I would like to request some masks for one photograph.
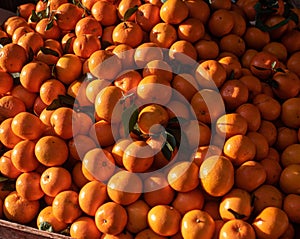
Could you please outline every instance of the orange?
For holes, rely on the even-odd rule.
[[[109,234],[116,235],[120,233],[124,230],[127,223],[128,217],[126,210],[124,207],[114,202],[107,202],[103,204],[97,209],[95,216],[95,222],[97,227],[100,232]]]
[[[20,72],[27,60],[27,55],[26,50],[22,47],[15,43],[11,43],[4,46],[4,47],[0,49],[1,60],[0,61],[0,68],[4,71],[9,73]]]
[[[72,173],[72,180],[75,185],[79,188],[82,188],[85,184],[89,182],[89,180],[83,175],[82,168],[82,163],[83,162],[79,161],[73,166],[72,170],[71,175]]]
[[[266,171],[267,176],[266,179],[265,183],[268,184],[272,185],[276,185],[279,181],[282,170],[282,168],[279,162],[273,159],[267,158],[266,158],[259,162],[262,164]]]
[[[220,93],[224,101],[227,110],[233,110],[240,106],[248,101],[249,93],[249,91],[246,85],[240,81],[235,79],[231,80],[229,80],[224,83],[220,89]]]
[[[250,68],[250,64],[252,59],[254,56],[255,55],[259,52],[258,51],[253,49],[246,49],[242,57],[241,56],[241,61],[242,67],[249,69]]]
[[[265,169],[262,165],[261,163],[255,161],[249,160],[240,165],[235,171],[235,183],[236,187],[243,189],[249,192],[253,191],[264,183],[266,179],[266,173]],[[253,180],[249,180],[250,177]]]
[[[281,115],[281,119],[284,124],[288,127],[294,128],[298,128],[300,124],[300,122],[298,118],[299,113],[300,113],[296,105],[298,105],[299,100],[298,99],[300,98],[294,97],[290,98],[283,102],[282,106]]]
[[[149,34],[149,38],[151,42],[155,43],[160,47],[164,48],[168,48],[176,41],[177,37],[177,32],[174,26],[170,24],[164,22],[160,22],[153,27]]]
[[[172,67],[166,61],[162,60],[154,60],[147,62],[143,69],[143,77],[145,77],[149,75],[157,75],[158,77],[162,77],[167,81],[171,82],[173,78],[173,76]],[[151,48],[152,49],[151,52],[154,50]]]
[[[224,52],[229,52],[234,54],[239,57],[243,55],[245,51],[246,46],[244,41],[243,38],[235,34],[230,34],[223,36],[220,40],[220,50]],[[234,48],[233,46],[234,44]]]
[[[159,48],[157,44],[152,42],[141,43],[135,50],[134,53],[134,59],[135,65],[139,68],[144,68],[146,65],[152,61],[157,60],[163,60],[163,52],[161,48]]]
[[[288,228],[285,232],[284,232],[280,238],[281,239],[291,239],[295,237],[295,230],[292,224],[290,222]]]
[[[232,29],[234,25],[234,19],[230,11],[225,9],[218,9],[212,13],[208,21],[208,28],[212,35],[219,37],[223,36],[229,33]]]
[[[134,238],[132,234],[126,230],[116,235],[108,234],[102,234],[101,239],[132,239]]]
[[[112,83],[108,82],[110,81],[98,79],[97,80],[93,80],[87,83],[85,95],[84,93],[81,93],[86,96],[88,100],[92,103],[96,102],[95,101],[95,99],[98,93],[107,86],[108,86]]]
[[[28,140],[24,140],[16,144],[12,151],[11,158],[13,164],[16,168],[22,172],[30,172],[34,170],[39,166],[39,162],[36,157],[35,154],[34,150],[36,143],[32,141]],[[26,158],[26,161],[24,161],[24,158]]]
[[[154,26],[160,22],[160,7],[159,7],[156,5],[150,3],[146,3],[139,6],[136,13],[135,14],[135,20],[137,24],[141,27],[143,31],[150,32],[150,31]]]
[[[177,74],[173,79],[171,82],[171,85],[173,89],[174,89],[188,101],[190,101],[195,94],[196,94],[198,89],[196,80],[195,79],[191,74],[183,73],[181,74]]]
[[[256,237],[255,232],[253,228],[249,223],[242,220],[236,219],[232,219],[234,220],[227,221],[222,227],[219,233],[220,234],[219,238],[222,239],[226,239],[230,238],[235,239],[255,239]]]
[[[132,233],[138,233],[148,227],[147,220],[147,216],[150,209],[150,208],[147,204],[147,203],[142,200],[138,200],[133,203],[125,207],[128,217],[128,221],[125,229]]]
[[[134,70],[124,70],[126,71],[122,71],[119,75],[114,81],[114,85],[118,87],[125,93],[133,91],[135,91],[135,89],[138,85],[142,78],[141,74],[138,71]]]
[[[173,165],[169,171],[168,172],[168,182],[173,189],[180,192],[187,192],[192,190],[196,188],[199,184],[199,167],[193,162],[189,162],[185,161],[183,162],[179,162]]]
[[[83,212],[90,216],[94,216],[99,206],[100,206],[106,201],[107,197],[106,189],[106,185],[100,182],[96,181],[92,181],[87,183],[80,189],[79,196],[79,205]]]
[[[18,16],[14,16],[7,19],[4,24],[4,29],[8,36],[11,37],[16,29],[22,26],[28,26],[28,24],[24,18]]]
[[[204,24],[199,19],[195,18],[189,18],[179,24],[177,32],[178,34],[179,39],[186,40],[192,43],[196,42],[202,38],[204,37],[205,31]]]
[[[127,10],[136,6],[139,7],[141,5],[141,1],[139,0],[119,0],[118,5],[118,17],[120,20],[124,20],[124,17]],[[132,16],[127,19],[130,21],[134,21],[136,15],[136,11],[135,13],[131,15]]]
[[[121,121],[121,117],[120,112],[122,106],[120,103],[121,97],[122,99],[123,94],[122,90],[119,87],[115,86],[108,86],[104,88],[97,94],[97,95],[95,99],[95,112],[99,118],[100,119],[107,121],[109,123],[117,123]]]
[[[208,3],[204,1],[200,0],[189,0],[184,2],[187,6],[189,11],[189,17],[194,18],[196,18],[202,21],[202,23],[206,23],[209,18],[210,14],[211,11]]]
[[[95,222],[92,218],[84,216],[82,216],[74,221],[71,225],[70,230],[70,236],[74,238],[84,238],[84,237],[92,239],[99,239],[101,234],[101,233],[96,226]]]
[[[190,111],[189,106],[181,101],[177,100],[171,100],[166,106],[167,112],[168,110],[169,118],[170,119],[174,118],[176,117],[185,119],[189,119],[190,117]]]
[[[256,106],[250,103],[246,103],[241,105],[236,109],[236,112],[247,120],[247,130],[250,131],[256,131],[260,128],[261,124],[261,117],[260,112]]]
[[[253,209],[255,214],[257,214],[261,212],[264,208],[271,206],[275,207],[282,208],[283,202],[284,196],[283,198],[283,193],[276,187],[271,185],[263,184],[253,192],[254,199],[253,200]]]
[[[68,147],[65,141],[60,138],[56,136],[44,136],[38,140],[35,146],[35,154],[38,161],[44,165],[49,167],[54,166],[59,166],[63,164],[68,158],[69,153],[68,148]]]
[[[33,31],[35,30],[30,27],[26,25],[25,26],[21,26],[17,28],[14,32],[12,36],[12,41],[13,43],[17,43],[20,37],[24,35],[26,33],[31,32],[35,32]]]
[[[84,156],[82,160],[82,171],[84,176],[91,181],[96,180],[100,181],[101,182],[106,181],[113,175],[115,168],[115,164],[114,159],[110,152],[104,149],[99,148],[96,148],[89,150]]]
[[[81,216],[82,212],[79,206],[78,201],[78,193],[74,191],[70,190],[66,190],[68,191],[63,191],[57,194],[54,199],[52,206],[52,212],[55,217],[60,221],[64,222],[65,223],[72,223],[78,218]]]
[[[141,44],[141,43],[143,39],[143,31],[141,27],[136,23],[134,22],[127,21],[117,24],[113,31],[112,35],[112,39],[114,43],[114,44],[118,45],[119,44],[126,44],[134,48]]]
[[[300,218],[298,213],[300,208],[300,206],[299,202],[300,196],[296,194],[289,194],[284,198],[283,205],[283,210],[287,213],[288,219],[289,217],[290,222],[297,223],[299,223],[300,222]]]
[[[255,145],[256,149],[255,159],[259,161],[267,157],[269,151],[269,147],[268,142],[264,135],[261,134],[257,132],[249,132],[245,135],[250,138]]]
[[[71,32],[69,32],[67,33],[62,36],[61,43],[62,48],[65,54],[71,54],[75,53],[73,51],[73,44],[76,36],[75,33]]]
[[[273,41],[264,46],[262,50],[272,54],[276,56],[278,59],[279,60],[283,62],[286,62],[287,58],[287,50],[285,46],[282,43]]]
[[[253,104],[258,107],[262,117],[262,119],[271,121],[277,119],[280,115],[282,106],[280,104],[276,99],[272,97],[262,93],[257,95],[253,98]]]
[[[68,145],[69,151],[70,156],[76,160],[81,160],[88,151],[94,148],[96,148],[96,144],[92,138],[88,136],[81,134],[75,135],[72,139],[68,141]]]
[[[40,204],[38,200],[30,201],[22,197],[15,191],[13,191],[6,197],[3,203],[3,213],[8,220],[21,224],[26,224],[30,222],[38,215],[39,211]]]
[[[287,67],[290,71],[292,71],[297,74],[298,78],[300,76],[300,72],[298,68],[297,69],[297,65],[300,59],[300,53],[298,52],[293,53],[289,58],[288,58],[286,63]]]
[[[158,205],[151,208],[148,213],[148,224],[151,229],[156,233],[159,235],[164,236],[171,236],[175,234],[179,231],[180,227],[181,216],[178,210],[170,206],[166,205]]]
[[[300,46],[299,43],[300,34],[299,33],[296,29],[292,29],[294,30],[288,31],[282,36],[281,41],[285,46],[287,49],[288,53],[292,54],[293,53],[299,51]]]
[[[73,48],[74,54],[82,58],[86,59],[90,57],[90,55],[101,48],[101,44],[99,39],[98,36],[96,36],[92,34],[81,34],[75,38],[73,45]]]
[[[127,69],[131,69],[134,65],[134,55],[135,51],[131,46],[124,44],[118,44],[120,45],[115,46],[113,50],[112,51],[114,54],[118,56],[118,57],[121,61],[122,67],[124,70]]]
[[[243,37],[246,44],[248,48],[256,50],[260,50],[270,42],[270,34],[267,32],[263,31],[258,28],[254,26],[247,27],[245,33]]]
[[[0,158],[0,171],[3,176],[6,177],[14,179],[16,179],[22,172],[15,167],[12,162],[11,158],[12,150],[7,150]],[[1,189],[4,191],[6,190]]]
[[[123,166],[123,158],[124,152],[127,147],[132,141],[130,139],[124,138],[120,138],[122,139],[117,140],[113,146],[112,148],[112,152],[111,152],[115,160],[116,164],[117,165],[121,167]]]
[[[299,143],[295,143],[288,146],[283,150],[280,156],[280,162],[284,168],[291,164],[299,164],[299,158],[297,156],[300,149],[300,145]]]
[[[37,97],[37,93],[31,92],[23,87],[22,85],[16,85],[12,90],[10,93],[11,93],[11,95],[16,97],[23,101],[25,105],[27,110],[32,110],[34,106],[34,103]]]
[[[59,28],[63,31],[70,31],[75,29],[76,25],[77,22],[82,18],[84,13],[83,9],[79,7],[74,4],[68,3],[62,3],[57,9],[58,14],[57,15],[57,23]]]
[[[221,217],[223,221],[227,221],[236,219],[240,219],[246,221],[250,216],[252,212],[251,197],[250,193],[245,190],[237,188],[233,188],[233,189],[223,196],[220,203],[219,208],[219,212]]]
[[[65,95],[66,93],[66,89],[63,83],[60,81],[56,79],[48,79],[41,84],[39,91],[41,99],[46,105],[50,105],[53,101],[53,100],[57,99],[59,95]]]
[[[267,207],[260,212],[253,221],[252,225],[258,238],[279,238],[288,228],[289,222],[287,214],[281,209],[280,209],[276,207]]]
[[[195,43],[195,46],[198,56],[199,59],[202,60],[216,59],[218,57],[219,53],[219,46],[215,40],[203,39],[201,39]]]
[[[67,228],[67,224],[62,222],[61,222],[54,217],[52,211],[52,206],[46,206],[45,208],[41,209],[37,217],[37,226],[39,230],[54,232],[59,232]]]
[[[160,17],[163,21],[163,22],[171,24],[178,24],[182,22],[182,21],[186,19],[189,13],[189,10],[186,4],[181,0],[171,0],[171,1],[163,3],[163,4],[160,9]]]
[[[71,186],[71,174],[65,168],[61,167],[48,167],[41,175],[40,180],[40,184],[41,188],[45,194],[46,195],[52,197],[54,197],[59,193],[63,191],[68,190]]]
[[[35,115],[31,113],[27,112],[20,112],[20,113],[16,115],[13,119],[11,123],[11,128],[14,134],[23,139],[33,140],[37,139],[42,135],[44,128],[44,126],[40,119]],[[32,125],[35,125],[35,128],[32,128]]]
[[[143,103],[151,103],[165,105],[170,101],[172,94],[172,89],[170,83],[163,78],[155,75],[149,75],[145,77],[139,82],[139,83],[137,87],[137,92],[138,102]]]
[[[208,146],[202,146],[198,147],[196,151],[194,152],[192,157],[194,162],[200,167],[200,166],[204,160],[209,157],[215,155],[221,155],[222,153],[222,149],[219,148],[219,147],[212,144]]]
[[[258,77],[261,79],[265,80],[269,77],[273,75],[275,73],[274,69],[276,69],[278,67],[279,63],[278,59],[274,55],[267,52],[261,51],[259,52],[253,56],[250,62],[250,69],[253,75],[257,76]]]
[[[239,7],[235,8],[233,7],[231,12],[234,19],[234,25],[231,31],[231,33],[235,34],[239,36],[243,36],[247,28],[247,23],[245,18],[243,14],[244,13],[239,11],[241,10]],[[233,5],[231,6],[235,6],[237,5]]]
[[[110,26],[116,24],[118,19],[117,18],[117,11],[116,4],[115,6],[112,2],[106,1],[98,1],[92,6],[91,11],[91,13],[94,19],[98,21],[102,26]]]
[[[277,139],[275,144],[276,148],[277,149],[281,151],[283,150],[288,146],[294,144],[298,142],[297,132],[296,129],[291,128],[283,126],[282,126],[278,128],[277,129]]]
[[[17,44],[23,47],[26,51],[28,56],[30,56],[30,54],[34,53],[34,56],[40,49],[40,48],[44,46],[44,40],[41,35],[37,32],[29,32],[27,33],[26,33],[19,38]]]
[[[113,80],[118,74],[121,70],[122,68],[121,64],[121,60],[114,54],[111,52],[104,50],[98,50],[93,53],[90,57],[88,63],[88,67],[91,73],[91,74],[100,79],[111,80]]]
[[[175,208],[183,215],[189,211],[196,209],[202,210],[201,209],[203,208],[205,199],[204,200],[204,195],[202,191],[200,189],[196,188],[196,189],[186,192],[178,192],[173,201],[172,202],[172,206]]]
[[[46,18],[42,19],[36,24],[35,31],[39,33],[42,37],[44,40],[49,39],[54,39],[58,40],[60,36],[61,32],[59,27],[58,26],[56,21],[55,20],[51,20],[51,23],[50,20]],[[51,28],[49,25],[51,24]]]
[[[187,139],[187,142],[189,146],[189,148],[193,149],[197,148],[201,146],[209,145],[212,133],[211,128],[207,125],[197,120],[186,121],[182,126],[182,129]]]
[[[125,169],[131,172],[137,173],[144,172],[149,169],[152,164],[154,159],[153,154],[152,148],[145,142],[143,141],[134,141],[128,145],[124,151],[123,157],[122,159]]]
[[[109,180],[107,184],[107,192],[110,199],[115,202],[122,205],[128,205],[136,201],[140,196],[142,192],[142,182],[141,178],[137,175],[124,170],[115,173]]]
[[[144,179],[143,184],[143,191],[144,189],[143,197],[144,201],[151,207],[162,204],[166,205],[171,203],[174,198],[175,194],[175,192],[169,184],[167,180],[167,176],[160,172],[154,172],[156,173],[151,174]]]
[[[300,165],[298,164],[291,164],[286,167],[285,167],[281,173],[279,182],[280,186],[280,189],[285,193],[290,194],[288,193],[293,193],[298,194],[300,189],[298,184],[296,183],[299,177]]]
[[[103,29],[102,39],[101,44],[102,42],[102,47],[106,47],[105,48],[114,44],[112,37],[112,35],[113,31],[116,26],[117,25],[113,25],[111,26],[107,26],[104,28]]]
[[[196,80],[200,87],[207,88],[215,89],[215,87],[221,87],[224,82],[225,82],[226,78],[226,71],[222,65],[218,61],[214,60],[206,60],[199,64],[199,65],[196,70],[195,75]]]
[[[17,7],[17,11],[19,15],[20,16],[26,20],[28,19],[33,9],[34,11],[35,9],[35,4],[31,3],[24,3],[22,4]]]
[[[50,68],[46,63],[37,61],[35,62],[31,62],[25,65],[22,69],[20,75],[20,81],[23,87],[29,91],[35,93],[40,91],[41,86],[44,81],[48,80],[51,76],[51,72]],[[32,78],[36,79],[34,80],[36,81],[32,81]]]
[[[188,212],[182,217],[181,228],[181,233],[183,237],[184,238],[189,239],[196,238],[200,238],[207,239],[212,238],[213,235],[215,230],[215,222],[211,216],[206,212],[201,210],[196,209]]]
[[[26,173],[23,173],[17,178],[16,183],[16,190],[18,194],[19,195],[27,200],[34,201],[34,200],[38,200],[44,196],[44,193],[41,188],[40,183],[40,174],[39,174],[35,172],[30,172]]]
[[[157,104],[150,104],[152,105],[145,106],[139,113],[137,123],[142,133],[149,134],[155,134],[161,132],[167,125],[169,118],[167,111],[165,108]]]
[[[221,135],[224,135],[227,139],[235,135],[245,135],[247,131],[248,127],[247,121],[244,117],[237,113],[229,113],[222,115],[217,119],[215,127],[216,127],[216,132]]]
[[[234,183],[234,170],[233,166],[231,162],[227,157],[221,156],[211,156],[206,159],[201,165],[199,175],[201,184],[203,188],[209,195],[216,196],[222,196],[229,192],[232,187]]]
[[[153,239],[165,239],[169,237],[161,236],[159,235],[149,228],[147,228],[143,230],[138,233],[137,234],[135,238],[135,239],[139,239],[148,238],[146,237]]]
[[[86,88],[90,81],[86,80],[79,79],[74,81],[68,86],[67,90],[67,94],[75,98],[75,104],[79,104],[79,106],[75,105],[78,107],[92,106],[90,105],[92,105],[90,101],[88,99],[86,95]],[[81,113],[79,109],[79,111],[80,115],[84,114],[84,110],[80,110],[82,111]]]
[[[14,118],[9,118],[4,120],[3,120],[0,125],[0,140],[2,144],[3,145],[9,149],[12,149],[15,145],[21,141],[23,139],[14,134],[11,128],[11,123],[13,119]]]
[[[269,146],[271,146],[276,142],[277,138],[277,129],[275,125],[270,121],[264,120],[261,121],[260,129],[259,127],[258,132],[265,136],[269,144]]]
[[[172,61],[173,60],[181,64],[194,66],[192,65],[194,65],[196,60],[197,60],[197,52],[195,48],[191,42],[184,40],[178,40],[180,41],[176,41],[170,46],[169,51],[169,57]]]
[[[82,70],[82,63],[79,57],[74,54],[65,54],[59,58],[55,66],[55,71],[57,79],[61,81],[61,82],[65,84],[69,84],[71,83],[80,77]]]
[[[90,16],[89,16],[79,20],[76,24],[75,29],[75,33],[77,37],[84,34],[91,34],[97,37],[101,37],[102,35],[102,27],[100,23],[94,18]]]
[[[9,92],[13,87],[13,78],[9,73],[3,72],[1,70],[0,75],[0,94],[5,94]]]
[[[77,114],[76,113],[73,109],[65,107],[62,107],[55,110],[54,111],[51,116],[50,121],[52,127],[53,127],[55,134],[63,139],[69,139],[74,136],[78,134],[79,129],[80,125]]]
[[[241,63],[240,63],[238,58],[233,53],[224,51],[219,56],[218,61],[224,68],[226,72],[228,78],[233,79],[235,78],[236,79],[242,76],[242,68]]]

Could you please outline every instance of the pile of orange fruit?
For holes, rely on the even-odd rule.
[[[18,15],[8,18],[0,29],[0,218],[40,229],[63,234],[79,239],[268,239],[299,239],[300,216],[300,12],[291,1],[237,0],[142,0],[39,0],[35,4],[29,3],[18,6]]]

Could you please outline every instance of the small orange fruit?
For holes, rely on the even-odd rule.
[[[67,228],[67,224],[63,222],[61,222],[53,216],[52,210],[52,206],[46,206],[46,207],[42,209],[39,213],[37,217],[37,226],[39,230],[54,232],[59,232]]]
[[[92,218],[84,216],[82,217],[80,217],[74,221],[71,225],[70,230],[70,236],[73,238],[80,238],[99,239],[101,234],[101,233],[96,226],[95,222]]]
[[[44,193],[41,188],[40,183],[40,179],[41,175],[39,173],[35,172],[29,172],[27,173],[23,173],[17,178],[16,183],[16,190],[19,195],[24,198],[31,201],[38,200],[44,196]]]

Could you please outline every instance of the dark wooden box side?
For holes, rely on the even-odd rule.
[[[15,223],[9,222],[4,220],[0,220],[0,239],[71,239],[71,237],[69,237],[53,233],[51,233],[43,231],[27,226],[22,225]]]

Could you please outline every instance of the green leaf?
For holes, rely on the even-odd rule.
[[[138,10],[138,5],[136,5],[133,7],[126,10],[128,11],[125,12],[123,21],[125,22],[126,21]]]
[[[166,132],[166,140],[170,145],[172,148],[172,152],[177,145],[176,140],[176,139],[173,134],[170,134],[172,133],[166,131],[165,134]]]
[[[61,107],[62,107],[62,106],[59,99],[54,99],[50,105],[48,106],[47,106],[46,110],[55,110]]]
[[[168,161],[170,161],[172,157],[172,151],[170,149],[170,145],[167,143],[165,143],[161,150],[161,151]]]
[[[9,180],[9,178],[5,177],[0,175],[0,182],[5,182]]]
[[[58,98],[63,105],[65,106],[69,106],[73,107],[73,106],[75,102],[75,98],[67,94],[68,95],[59,95]]]
[[[40,49],[42,53],[46,54],[47,55],[52,55],[58,57],[59,57],[59,53],[54,50],[50,49],[51,48],[41,47]]]
[[[135,126],[138,119],[138,116],[139,112],[138,107],[134,104],[132,104],[132,105],[123,111],[122,116],[122,121],[124,129],[126,134],[131,132],[133,131]],[[127,130],[128,128],[128,132]]]
[[[54,230],[52,226],[49,222],[42,222],[41,224],[40,222],[38,229],[43,231],[54,232]]]
[[[45,29],[46,31],[51,29],[52,28],[54,23],[53,24],[53,19],[51,19],[48,23]]]
[[[246,218],[246,215],[242,214],[239,213],[230,208],[226,210],[228,210],[231,214],[232,213],[236,220],[237,219],[242,219]]]
[[[42,18],[40,18],[35,10],[32,10],[31,16],[30,19],[31,22],[37,22]]]

